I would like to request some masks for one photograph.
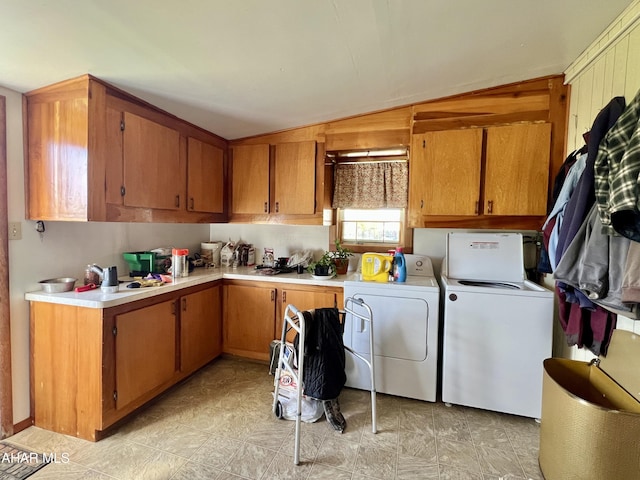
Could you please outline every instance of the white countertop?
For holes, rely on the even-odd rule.
[[[264,275],[253,267],[240,267],[238,268],[219,268],[211,269],[197,268],[187,277],[179,278],[170,283],[155,287],[127,288],[128,283],[135,280],[125,277],[120,277],[121,282],[117,293],[103,293],[100,288],[78,293],[74,291],[59,293],[47,293],[40,290],[26,293],[25,300],[69,305],[92,308],[108,308],[193,286],[222,279],[246,280],[293,284],[343,287],[344,280],[358,280],[359,274],[353,272],[326,280],[313,279],[309,273],[299,274],[295,273],[272,275]]]

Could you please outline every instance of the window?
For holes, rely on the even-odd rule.
[[[337,213],[337,237],[341,243],[356,251],[385,251],[390,248],[405,244],[405,210],[407,205],[408,187],[408,163],[406,150],[402,150],[396,155],[390,156],[386,151],[383,157],[377,157],[371,152],[350,152],[342,156],[338,153],[334,157],[334,178],[333,207]]]
[[[404,209],[339,209],[338,216],[340,236],[341,243],[346,244],[376,244],[382,246],[385,244],[396,246],[400,244],[402,240],[402,234],[404,219]]]

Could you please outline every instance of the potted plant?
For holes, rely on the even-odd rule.
[[[307,271],[313,275],[318,276],[333,276],[336,268],[333,257],[330,252],[325,252],[322,257],[318,260],[310,263],[307,268]]]
[[[330,252],[330,255],[336,267],[336,274],[342,275],[347,273],[349,264],[349,257],[353,256],[353,253],[350,249],[342,247],[339,240],[337,238],[335,241],[335,250]]]

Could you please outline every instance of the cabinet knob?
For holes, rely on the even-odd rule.
[[[493,213],[493,202],[494,201],[490,200],[488,202],[488,212],[489,214]]]

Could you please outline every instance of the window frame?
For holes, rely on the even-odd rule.
[[[400,239],[398,243],[377,243],[365,242],[353,243],[343,239],[342,233],[343,229],[343,220],[342,209],[336,209],[336,236],[340,241],[341,245],[351,250],[356,253],[372,252],[381,253],[385,253],[389,250],[399,246],[403,247],[406,253],[412,253],[412,242],[407,242],[408,239],[412,239],[411,229],[407,227],[407,208],[403,209],[400,221]]]
[[[354,243],[346,241],[342,238],[343,223],[342,209],[338,208],[332,209],[333,215],[334,230],[330,236],[330,244],[332,245],[337,238],[343,247],[348,248],[355,253],[363,253],[367,252],[386,253],[397,246],[401,246],[406,253],[412,253],[412,246],[413,234],[412,229],[407,226],[408,205],[403,210],[401,217],[400,234],[400,240],[397,244],[385,243]],[[407,147],[397,149],[390,155],[385,151],[370,151],[328,152],[327,157],[335,167],[336,163],[347,162],[403,161],[409,162],[409,152]],[[385,153],[379,156],[378,153]]]

